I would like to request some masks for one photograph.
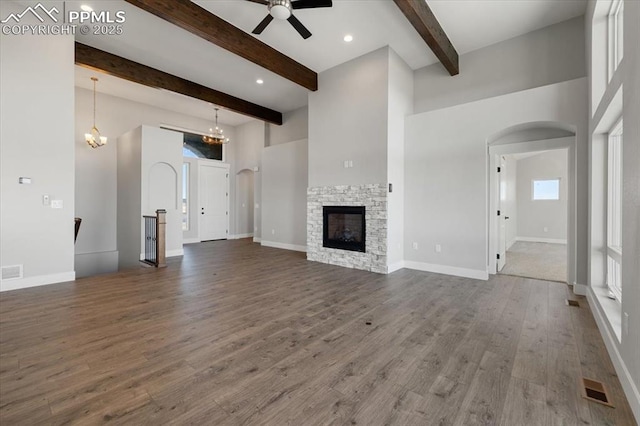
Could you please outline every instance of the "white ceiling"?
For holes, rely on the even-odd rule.
[[[86,3],[96,10],[125,10],[124,34],[116,36],[76,36],[78,41],[278,111],[286,112],[307,104],[307,90],[289,81],[121,0],[67,1],[68,10]],[[392,0],[333,0],[333,8],[297,10],[293,13],[314,35],[304,41],[287,22],[275,20],[257,38],[315,71],[320,72],[389,44],[414,70],[438,61]],[[429,5],[459,53],[463,54],[583,14],[586,9],[586,0],[429,0]],[[103,92],[206,118],[210,106],[203,102],[110,77],[98,89]],[[267,14],[266,6],[242,0],[194,0],[197,4],[249,33]],[[233,125],[241,124],[243,118],[221,113],[221,122]],[[78,71],[77,86],[90,87],[89,74]],[[354,41],[346,44],[342,38],[348,33],[353,35]],[[261,86],[254,83],[258,77],[265,81]]]

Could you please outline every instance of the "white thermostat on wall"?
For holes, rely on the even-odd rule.
[[[19,184],[31,184],[31,178],[27,177],[19,177]]]

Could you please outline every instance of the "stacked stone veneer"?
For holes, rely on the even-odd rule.
[[[387,184],[368,184],[366,185],[351,185],[309,188],[307,195],[307,260],[387,274]],[[365,206],[366,236],[366,253],[323,247],[323,206]]]

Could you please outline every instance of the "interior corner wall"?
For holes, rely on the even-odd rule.
[[[267,137],[265,142],[265,146],[272,146],[284,143],[288,143],[294,141],[298,141],[304,139],[308,139],[308,105],[288,112],[283,114],[283,125],[266,124]]]
[[[264,230],[261,243],[264,245],[300,251],[306,251],[307,237],[307,196],[308,174],[308,141],[304,139],[299,141],[295,141],[264,148],[262,163],[262,222]]]
[[[232,214],[234,218],[231,234],[236,234],[235,217],[236,213],[241,206],[237,206],[239,201],[236,197],[235,190],[235,184],[236,174],[240,171],[244,169],[254,170],[254,225],[253,234],[254,241],[260,242],[262,234],[262,226],[261,222],[262,210],[262,152],[266,142],[266,133],[265,122],[254,120],[236,127],[236,131],[235,140],[229,145],[232,145],[234,160],[231,164],[230,175],[233,180],[231,183],[231,197],[230,202],[232,206]]]
[[[346,185],[377,184],[387,183],[387,163],[388,71],[389,47],[384,47],[318,74],[320,90],[309,93],[309,187]],[[354,167],[344,168],[344,161],[351,161]]]
[[[117,260],[119,269],[131,267],[139,264],[139,257],[141,250],[141,236],[142,188],[141,174],[142,170],[142,128],[138,127],[122,135],[114,141],[117,148],[117,181],[117,196],[115,204],[117,208],[117,219],[113,224],[117,223],[117,245],[115,249],[119,251]]]
[[[73,95],[74,77],[74,36],[56,35],[49,36],[9,35],[0,36],[0,85],[2,94],[0,104],[0,186],[1,190],[0,211],[0,266],[23,265],[23,278],[3,280],[0,284],[1,291],[74,280],[74,146],[73,141],[74,99]],[[11,2],[2,2],[1,14],[6,17],[9,13],[23,11],[24,7]],[[61,200],[63,207],[58,209],[43,204],[43,195],[48,195],[51,200]],[[19,177],[31,178],[31,184],[18,184]]]
[[[567,241],[568,197],[569,193],[568,158],[568,149],[558,149],[541,153],[521,159],[517,161],[517,209],[518,214],[517,231],[517,236],[529,240],[550,240]],[[560,177],[560,200],[532,200],[532,180],[537,179],[554,179]]]
[[[418,267],[461,275],[477,277],[487,276],[488,258],[488,179],[487,138],[502,130],[521,123],[544,121],[565,123],[577,129],[577,163],[577,279],[580,284],[586,282],[587,258],[586,246],[587,220],[586,212],[588,203],[587,182],[588,168],[586,159],[587,151],[587,89],[586,78],[577,79],[433,111],[413,115],[406,120],[405,164],[406,182],[405,205],[405,260]],[[439,254],[434,249],[435,245],[442,246]],[[418,251],[411,246],[413,242],[417,243]]]
[[[451,106],[574,79],[586,76],[584,29],[584,17],[578,17],[461,55],[459,59],[461,73],[453,77],[438,63],[414,71],[415,80],[414,112],[423,112]]]
[[[92,124],[92,91],[75,87],[75,131],[74,135],[76,156],[75,163],[75,215],[83,220],[75,247],[76,272],[78,277],[88,276],[117,271],[118,267],[117,234],[117,177],[118,137],[142,125],[157,127],[166,125],[206,132],[211,124],[208,120],[190,116],[98,92],[97,97],[97,122],[102,134],[108,136],[109,140],[106,146],[95,149],[89,148],[84,139],[84,135]],[[197,238],[197,218],[191,221],[193,234],[184,233],[185,239]],[[225,132],[233,142],[236,136],[234,126],[222,126]],[[233,161],[232,151],[225,147],[226,162]],[[192,182],[197,182],[197,164],[192,171]]]
[[[387,263],[390,272],[401,267],[404,260],[404,214],[405,192],[405,170],[404,166],[405,160],[405,118],[413,112],[413,71],[396,52],[388,48],[389,59],[388,91],[387,162],[388,183],[392,185],[392,191],[388,192],[387,229]]]

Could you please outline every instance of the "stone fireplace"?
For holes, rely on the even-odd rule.
[[[387,274],[387,184],[369,184],[367,185],[347,185],[309,188],[307,195],[307,260]]]

